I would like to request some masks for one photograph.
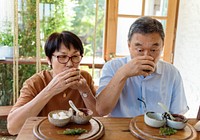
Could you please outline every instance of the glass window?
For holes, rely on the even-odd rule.
[[[0,19],[0,62],[4,62],[5,59],[12,58],[13,56],[13,24],[14,26],[13,19],[13,9],[12,11],[14,4],[13,6],[14,1],[12,0],[1,0],[0,3],[0,14],[1,12]],[[12,104],[13,86],[13,67],[12,63],[10,64],[8,64],[0,63],[0,106],[10,105]]]
[[[129,53],[127,40],[128,38],[128,32],[131,25],[136,19],[134,18],[118,18],[117,34],[117,40],[116,55],[119,56],[124,55],[128,55]]]
[[[142,0],[119,0],[118,9],[118,14],[119,14],[134,15],[132,14],[137,15],[141,15],[142,11]]]
[[[145,15],[150,16],[167,16],[168,2],[168,0],[146,0],[145,3]]]
[[[95,56],[103,58],[103,35],[104,29],[105,7],[105,0],[99,0],[98,2],[98,6],[97,23],[95,23],[96,9],[96,1],[94,0],[70,1],[72,0],[61,0],[53,3],[51,2],[47,3],[47,2],[43,0],[40,4],[40,11],[41,27],[41,31],[42,43],[43,45],[45,41],[49,34],[55,31],[69,30],[73,32],[78,35],[81,39],[83,43],[85,49],[85,53],[84,56],[89,57],[93,56],[93,52],[95,48]],[[94,40],[95,24],[97,25],[96,34],[96,36]],[[96,44],[96,46],[93,45]],[[93,42],[96,41],[95,43]]]

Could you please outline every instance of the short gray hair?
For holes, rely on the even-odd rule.
[[[161,37],[164,42],[164,39],[165,35],[162,24],[157,20],[147,16],[143,16],[145,17],[142,17],[136,20],[130,27],[128,35],[128,41],[130,41],[134,33],[148,34],[149,33],[159,33],[159,34]]]

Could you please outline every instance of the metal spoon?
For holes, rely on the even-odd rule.
[[[69,104],[72,108],[73,109],[74,109],[79,116],[83,116],[85,114],[77,108],[71,100],[69,100]]]
[[[163,111],[164,109],[166,113],[167,112],[170,116],[171,120],[175,120],[175,119],[172,115],[168,110],[166,106],[163,104],[159,102],[158,101],[158,105],[160,105],[163,109]]]

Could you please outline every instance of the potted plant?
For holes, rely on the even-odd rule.
[[[4,26],[5,28],[1,31],[0,32],[0,59],[13,58],[13,35],[11,26],[11,22],[6,21]]]

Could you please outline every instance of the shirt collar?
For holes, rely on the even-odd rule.
[[[156,68],[155,73],[160,74],[162,74],[162,68],[160,60],[161,61],[160,59],[157,63],[157,64]]]

